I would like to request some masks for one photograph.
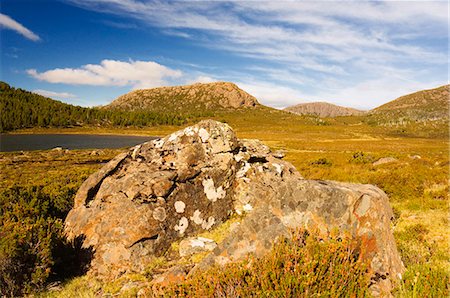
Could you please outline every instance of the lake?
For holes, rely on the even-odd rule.
[[[0,152],[22,151],[41,150],[51,149],[57,147],[61,147],[65,149],[94,149],[117,148],[130,147],[150,140],[157,139],[157,137],[145,136],[110,135],[62,134],[0,134]]]

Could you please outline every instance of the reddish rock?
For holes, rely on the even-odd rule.
[[[75,205],[66,218],[65,230],[69,238],[84,237],[83,247],[93,247],[94,255],[91,265],[91,272],[106,277],[114,277],[126,271],[141,271],[156,256],[164,255],[173,242],[195,236],[224,222],[234,213],[243,214],[243,219],[193,271],[204,269],[214,264],[221,265],[244,258],[249,252],[261,257],[268,253],[276,240],[283,236],[289,236],[291,230],[301,227],[318,231],[325,235],[335,230],[342,233],[349,233],[360,240],[363,257],[369,261],[373,276],[372,293],[377,296],[388,295],[392,285],[404,271],[390,227],[393,216],[386,194],[375,186],[327,181],[305,180],[290,163],[282,160],[280,154],[273,154],[268,147],[256,140],[238,140],[229,125],[209,120],[174,133],[164,138],[139,145],[114,159],[86,180],[76,195]],[[184,275],[168,271],[162,280],[175,280]],[[184,246],[181,254],[189,255],[188,249]]]

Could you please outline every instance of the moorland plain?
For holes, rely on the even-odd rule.
[[[448,293],[449,268],[448,225],[448,194],[449,156],[448,127],[444,124],[438,128],[431,126],[376,126],[367,124],[364,117],[345,117],[330,119],[295,115],[263,107],[258,109],[216,114],[215,119],[226,122],[235,130],[239,138],[258,138],[274,150],[283,150],[286,154],[285,159],[293,164],[306,179],[318,179],[375,184],[388,194],[396,217],[393,228],[398,247],[407,270],[396,294],[403,297],[418,296],[440,297]],[[71,207],[74,194],[85,178],[100,168],[103,163],[118,154],[121,150],[74,150],[69,152],[43,151],[16,153],[4,153],[0,155],[1,177],[0,185],[4,190],[3,197],[14,186],[26,189],[33,186],[59,210],[58,214],[48,215],[61,220]],[[118,133],[155,136],[163,136],[183,126],[156,126],[141,128],[110,128],[40,129],[31,131],[75,133]],[[88,284],[93,282],[82,277],[71,281],[64,289],[69,295],[74,286],[84,285],[86,293],[90,292]],[[129,280],[123,278],[110,288],[111,293],[117,291]],[[375,166],[374,162],[385,157],[394,157],[395,161]],[[109,288],[104,284],[103,291]]]

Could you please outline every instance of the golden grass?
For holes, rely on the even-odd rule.
[[[450,268],[448,207],[449,151],[448,126],[442,135],[446,137],[432,137],[440,134],[434,133],[427,135],[427,130],[417,135],[409,133],[403,135],[395,128],[370,126],[365,124],[357,117],[344,117],[336,119],[327,119],[327,125],[323,125],[313,117],[299,117],[294,115],[268,109],[233,113],[217,115],[214,119],[227,122],[236,132],[239,138],[248,138],[259,139],[274,149],[286,150],[286,160],[291,162],[306,179],[325,179],[359,183],[369,183],[377,185],[390,196],[391,203],[398,217],[394,229],[397,242],[404,251],[418,256],[419,263],[407,266],[407,272],[403,286],[395,295],[401,297],[425,295],[431,285],[443,279],[448,281],[449,273],[446,268]],[[32,156],[26,162],[10,163],[5,161],[21,157],[14,153],[0,154],[1,177],[0,186],[10,185],[12,181],[26,184],[34,180],[44,180],[50,183],[53,176],[70,177],[72,172],[90,174],[101,165],[81,164],[70,161],[91,159],[87,152],[80,150],[69,156],[47,158],[45,162],[40,162],[41,155],[52,154],[48,152],[25,154]],[[32,130],[33,133],[101,133],[161,136],[182,128],[174,126],[162,126],[137,129],[123,129],[79,128],[64,130]],[[374,167],[371,162],[357,162],[352,159],[355,152],[360,152],[374,160],[384,157],[394,157],[398,161]],[[424,229],[422,242],[415,243],[412,235],[401,233],[418,224],[422,225]],[[446,293],[448,287],[439,282],[437,293]],[[104,154],[104,158],[110,158],[119,151],[109,150]],[[432,276],[430,281],[414,277],[418,274],[422,276]],[[439,275],[426,275],[427,269]],[[421,159],[413,159],[413,155],[418,155]],[[212,238],[218,235],[203,235]],[[327,163],[315,162],[322,159]],[[29,133],[25,130],[19,133]]]

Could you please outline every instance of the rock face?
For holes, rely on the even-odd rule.
[[[106,108],[125,110],[148,110],[162,112],[189,112],[212,111],[218,109],[232,109],[254,107],[258,105],[257,99],[244,91],[234,84],[227,82],[216,82],[212,83],[199,83],[191,85],[136,90],[121,96],[105,107]]]
[[[315,102],[313,103],[308,103],[300,104],[288,107],[283,110],[287,111],[301,115],[316,115],[320,117],[334,117],[341,116],[362,115],[366,112],[359,110],[340,106],[324,102]]]
[[[390,228],[390,222],[393,215],[386,195],[379,189],[371,185],[362,185],[324,181],[305,180],[291,164],[280,159],[281,155],[274,156],[268,147],[255,140],[239,140],[228,125],[208,120],[163,138],[139,145],[118,156],[85,181],[76,196],[74,207],[67,216],[65,230],[69,238],[84,237],[83,246],[95,249],[90,271],[103,276],[116,276],[126,271],[141,271],[151,259],[166,252],[172,242],[185,239],[182,254],[195,253],[196,247],[207,246],[203,238],[194,238],[201,232],[211,229],[226,221],[232,213],[244,214],[243,221],[217,246],[205,250],[214,249],[193,271],[205,268],[213,264],[221,264],[240,259],[251,253],[261,256],[269,252],[274,242],[282,236],[289,236],[290,229],[302,227],[313,229],[325,234],[334,229],[344,232],[349,232],[363,244],[363,257],[369,259],[373,275],[372,293],[382,295],[388,293],[391,288],[391,280],[397,279],[403,269]]]

